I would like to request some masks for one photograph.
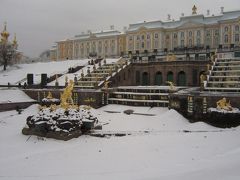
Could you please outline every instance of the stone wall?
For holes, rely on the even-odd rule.
[[[202,121],[218,127],[234,127],[240,125],[240,114],[228,113],[231,115],[227,115],[227,113],[223,113],[215,114],[208,111],[208,108],[216,108],[216,102],[224,97],[226,97],[228,102],[230,99],[231,105],[232,107],[239,108],[240,110],[240,98],[237,94],[227,93],[218,93],[198,92],[192,92],[187,93],[180,93],[170,94],[169,97],[169,107],[170,109],[174,109],[176,110],[192,122]]]
[[[94,90],[79,90],[75,89],[73,92],[73,97],[74,103],[76,103],[79,105],[90,105],[91,107],[98,108],[102,106],[102,94],[103,94],[99,89],[98,91]],[[33,99],[34,99],[40,103],[42,99],[47,97],[49,91],[50,93],[51,91],[53,98],[61,99],[60,98],[60,93],[64,92],[63,91],[63,89],[25,89],[24,92]]]
[[[184,72],[185,73],[186,81],[186,86],[199,86],[201,73],[207,71],[207,65],[208,61],[179,61],[165,62],[167,61],[161,62],[160,60],[160,62],[138,63],[133,63],[129,65],[124,69],[122,70],[113,77],[110,79],[111,83],[110,87],[125,86],[136,86],[143,85],[143,73],[147,73],[148,75],[148,85],[166,85],[168,71],[173,73],[173,81],[175,85],[178,85],[179,78],[179,74],[180,72]],[[156,74],[161,71],[162,77],[162,83],[160,84],[156,84],[155,82]],[[137,77],[136,76],[137,72],[139,72],[139,81],[137,81]]]

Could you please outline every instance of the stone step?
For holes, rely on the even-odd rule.
[[[240,76],[210,76],[209,79],[209,81],[218,81],[216,82],[221,81],[239,81],[240,80]]]
[[[109,69],[110,70],[105,70],[95,69],[97,70],[93,71],[93,73],[108,73],[112,72],[112,73],[116,71]]]
[[[75,85],[74,88],[83,89],[96,89],[96,87],[94,86],[81,86]]]
[[[240,70],[236,71],[212,71],[211,76],[240,76]]]
[[[168,96],[169,93],[144,93],[140,92],[142,93],[136,92],[113,92],[113,94],[126,95],[126,94],[129,95],[147,95],[152,96],[150,95],[159,96]]]
[[[225,87],[207,87],[203,89],[206,91],[221,92],[240,92],[240,87],[231,87],[233,88]]]
[[[235,85],[240,84],[240,81],[208,81],[208,84],[237,84]]]
[[[103,78],[107,76],[104,74],[105,75],[97,73],[92,73],[90,74],[89,74],[84,77],[89,78],[91,77],[92,78]],[[108,74],[108,73],[107,72],[107,74]]]
[[[91,84],[92,82],[92,84],[96,83],[100,83],[102,81],[77,81],[77,84]]]
[[[235,65],[237,66],[214,66],[213,69],[215,71],[220,71],[229,70],[227,71],[232,70],[240,70],[240,65]]]
[[[218,62],[222,62],[235,61],[240,61],[240,59],[238,58],[233,58],[231,59],[219,59],[215,60]]]
[[[225,64],[230,65],[238,64],[239,66],[240,62],[240,61],[228,61],[226,62],[215,62],[215,65],[227,65]]]
[[[131,102],[149,102],[164,103],[169,103],[169,101],[167,100],[146,100],[132,99],[126,99],[112,98],[107,99],[110,101],[116,101]]]

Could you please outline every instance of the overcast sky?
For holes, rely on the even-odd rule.
[[[181,14],[190,15],[192,6],[195,4],[198,9],[198,13],[205,14],[208,8],[212,14],[218,14],[220,11],[220,7],[224,5],[225,11],[240,10],[240,0],[0,0],[0,31],[2,31],[4,22],[7,21],[8,25],[8,30],[11,34],[11,40],[16,32],[19,45],[19,49],[24,52],[25,55],[32,57],[36,57],[45,50],[51,48],[55,41],[71,37],[84,31],[90,30],[94,31],[99,30],[105,30],[110,29],[110,25],[114,25],[115,29],[122,30],[124,26],[127,26],[132,23],[154,20],[167,20],[167,14],[171,14],[171,17],[177,20]]]

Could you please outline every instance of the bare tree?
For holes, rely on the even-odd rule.
[[[5,71],[8,65],[11,64],[12,61],[15,56],[16,52],[15,48],[14,48],[13,44],[9,43],[0,43],[0,62],[2,66],[3,64],[3,70]]]

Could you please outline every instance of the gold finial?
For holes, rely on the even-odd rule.
[[[192,9],[192,15],[198,14],[197,13],[197,7],[194,5]]]
[[[17,46],[17,45],[16,32],[14,35],[13,45],[16,46]]]
[[[4,31],[8,30],[7,29],[7,22],[5,20],[4,25]]]

